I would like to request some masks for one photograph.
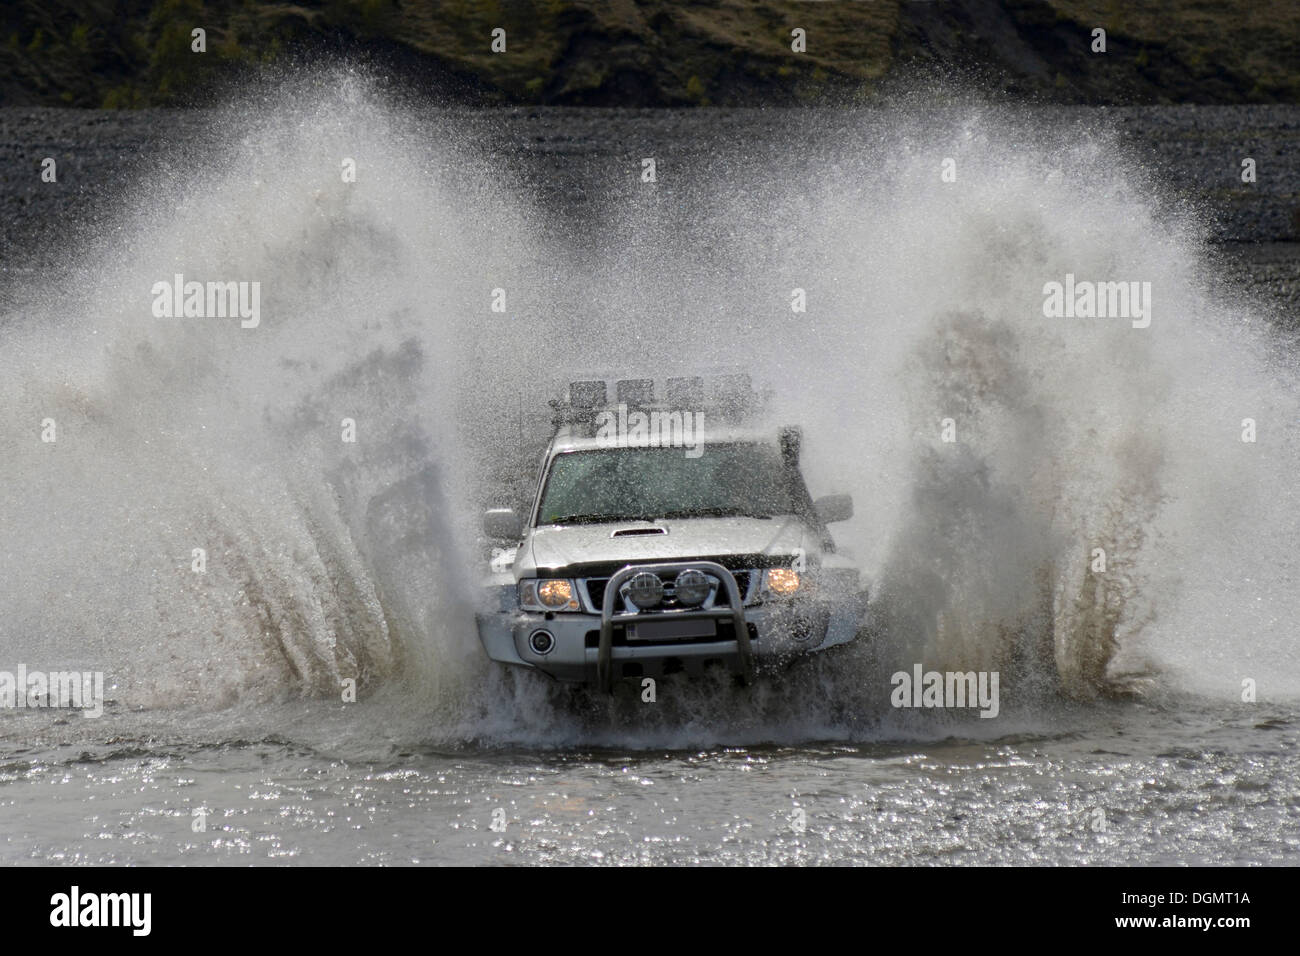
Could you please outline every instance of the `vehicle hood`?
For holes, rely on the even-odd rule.
[[[520,555],[523,560],[516,569],[522,577],[534,570],[616,562],[672,561],[733,555],[790,555],[800,548],[806,552],[816,546],[810,532],[796,516],[779,516],[765,519],[740,517],[673,519],[660,522],[634,521],[542,527],[533,530]],[[651,528],[665,527],[667,534],[614,536],[616,531]]]

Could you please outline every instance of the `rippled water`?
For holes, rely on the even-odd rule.
[[[1042,727],[989,740],[962,738],[699,747],[675,750],[579,747],[554,750],[463,747],[449,753],[406,733],[418,720],[382,704],[285,706],[233,723],[228,715],[109,715],[99,729],[29,717],[4,721],[0,773],[1,861],[79,863],[537,864],[541,863],[914,864],[1294,864],[1300,852],[1300,729],[1293,712],[1264,707],[1208,707],[1193,699],[1158,708],[1136,703],[1070,708]]]

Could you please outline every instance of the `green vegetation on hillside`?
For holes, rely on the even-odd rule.
[[[972,76],[1016,93],[1062,102],[1229,102],[1300,101],[1300,5],[1290,0],[1226,3],[1209,0],[1177,0],[1147,5],[1107,0],[890,0],[810,2],[799,0],[303,0],[289,4],[251,0],[11,0],[0,11],[0,102],[122,107],[204,102],[216,86],[263,63],[343,55],[367,61],[402,80],[477,102],[623,105],[755,105],[868,95],[886,81],[933,73]],[[1108,48],[1104,56],[1091,52],[1091,30],[1106,28]],[[806,31],[807,52],[791,51],[792,29]],[[492,31],[506,30],[506,52],[492,52]],[[194,29],[205,30],[206,53],[192,51]]]

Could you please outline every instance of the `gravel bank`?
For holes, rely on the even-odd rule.
[[[868,144],[892,118],[883,111],[782,110],[629,110],[558,108],[422,110],[420,117],[433,138],[462,130],[496,162],[511,171],[523,188],[563,215],[580,218],[609,187],[611,165],[649,154],[672,161],[812,161],[824,151]],[[1076,124],[1083,133],[1112,133],[1166,189],[1171,201],[1189,201],[1206,212],[1209,235],[1217,242],[1263,244],[1226,255],[1226,271],[1277,301],[1294,316],[1300,296],[1300,106],[1252,105],[1107,108],[1057,107],[1023,110],[1018,114],[1053,124]],[[0,264],[8,276],[57,266],[68,246],[102,230],[117,215],[121,186],[172,164],[180,146],[203,134],[209,120],[204,112],[171,110],[107,111],[42,108],[0,108]],[[49,156],[58,162],[58,183],[41,182],[41,160]],[[1241,159],[1255,158],[1258,182],[1248,185],[1240,181]]]

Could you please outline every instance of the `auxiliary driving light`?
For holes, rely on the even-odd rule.
[[[533,632],[529,637],[529,644],[532,650],[539,655],[543,656],[549,654],[556,644],[553,635],[549,632],[545,630],[538,630]]]
[[[693,606],[702,604],[711,590],[709,578],[701,571],[697,569],[688,569],[681,572],[677,577],[674,584],[675,596],[682,605]]]
[[[800,586],[800,576],[798,572],[789,568],[770,568],[765,571],[765,583],[766,589],[779,596],[789,596],[798,591]]]
[[[656,606],[662,602],[664,590],[662,582],[659,576],[651,572],[640,572],[633,577],[628,584],[625,593],[626,597],[638,608],[647,608]]]

